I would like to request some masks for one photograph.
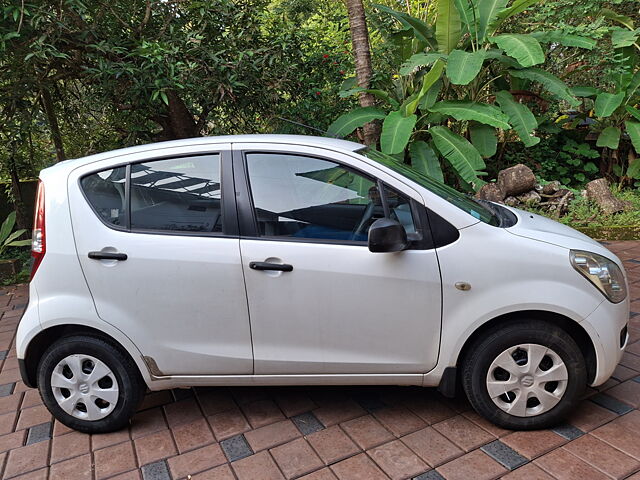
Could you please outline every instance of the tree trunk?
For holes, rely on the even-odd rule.
[[[167,110],[165,114],[154,117],[153,120],[160,124],[163,129],[155,140],[169,140],[199,137],[200,128],[197,124],[192,114],[187,107],[184,102],[176,92],[171,90],[167,92],[168,102]]]
[[[8,169],[11,182],[11,196],[16,214],[16,225],[17,229],[28,229],[32,227],[22,194],[15,158],[16,147],[14,143],[11,149],[11,154],[8,162],[7,169]]]
[[[365,12],[362,0],[346,0],[352,41],[358,86],[365,88],[370,88],[370,83],[372,76],[372,70],[368,28],[367,28]],[[364,144],[376,146],[380,133],[380,128],[378,123],[374,122],[369,122],[363,126]],[[376,100],[372,94],[362,92],[359,97],[359,102],[362,107],[374,106]]]
[[[56,114],[52,99],[49,91],[46,87],[41,90],[41,101],[47,118],[51,133],[52,140],[56,150],[56,157],[58,162],[62,161],[66,159],[62,138],[57,120]]]

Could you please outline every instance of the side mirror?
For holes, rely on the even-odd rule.
[[[370,227],[368,235],[368,247],[371,252],[396,252],[404,250],[408,247],[409,243],[405,229],[398,221],[386,218],[382,218],[375,221]]]

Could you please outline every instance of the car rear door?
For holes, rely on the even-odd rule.
[[[230,145],[222,144],[194,154],[186,150],[162,150],[154,156],[139,154],[114,161],[98,162],[73,170],[68,184],[77,255],[100,317],[121,330],[138,346],[153,375],[251,374],[253,370],[252,350],[244,281],[240,257],[230,160]]]
[[[372,220],[385,214],[378,187],[382,184],[394,218],[401,222],[412,236],[423,240],[428,228],[420,214],[420,195],[405,184],[353,157],[323,149],[288,145],[234,144],[234,174],[242,235],[240,245],[250,312],[256,374],[420,374],[432,369],[437,361],[441,320],[441,287],[436,250],[417,239],[410,250],[396,253],[371,253],[367,247],[367,232]]]

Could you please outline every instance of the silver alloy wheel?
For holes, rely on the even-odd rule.
[[[558,404],[565,393],[568,382],[568,372],[565,364],[557,353],[547,347],[537,344],[521,344],[510,347],[497,356],[491,364],[488,371],[486,381],[487,391],[493,402],[502,410],[511,415],[519,417],[529,417],[539,415],[550,410]]]
[[[68,414],[79,419],[93,421],[102,419],[109,415],[117,405],[119,393],[118,383],[112,371],[104,362],[90,355],[74,354],[66,357],[59,362],[53,370],[51,376],[51,385],[54,396],[60,407]]]

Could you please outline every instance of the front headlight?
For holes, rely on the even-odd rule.
[[[624,300],[627,294],[624,276],[619,266],[611,260],[595,253],[584,251],[571,250],[570,257],[573,267],[601,291],[607,299],[614,303],[618,303]]]

